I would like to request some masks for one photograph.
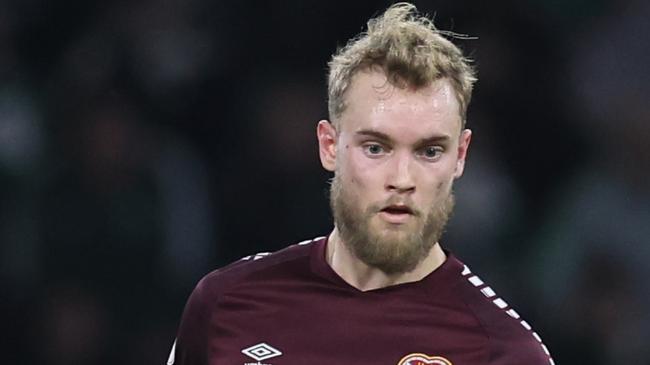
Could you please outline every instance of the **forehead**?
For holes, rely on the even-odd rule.
[[[340,117],[342,131],[353,132],[363,129],[382,129],[385,133],[391,130],[406,132],[410,131],[417,134],[438,132],[456,136],[460,131],[461,120],[459,103],[451,83],[445,79],[440,79],[424,87],[418,89],[397,87],[390,83],[383,72],[374,70],[361,71],[355,75],[345,96],[346,100],[346,108]]]

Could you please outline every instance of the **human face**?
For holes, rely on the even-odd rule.
[[[444,78],[418,90],[396,88],[390,84],[381,71],[361,72],[354,77],[346,96],[347,106],[336,128],[326,121],[319,123],[319,140],[322,164],[325,168],[336,173],[332,186],[331,202],[336,226],[345,245],[360,260],[389,274],[410,272],[426,257],[441,235],[453,205],[452,187],[454,179],[462,174],[465,158],[471,137],[471,130],[462,130],[458,103],[450,83]]]

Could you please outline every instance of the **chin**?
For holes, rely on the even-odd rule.
[[[399,242],[410,241],[415,233],[417,232],[417,228],[410,225],[405,224],[399,225],[388,224],[384,223],[381,228],[377,229],[373,231],[373,235],[379,239],[384,240],[395,242]]]

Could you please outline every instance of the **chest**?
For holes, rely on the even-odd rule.
[[[311,290],[309,295],[294,296],[283,293],[258,291],[253,294],[234,294],[225,296],[216,305],[211,320],[209,346],[211,365],[306,365],[388,364],[403,365],[431,365],[486,364],[488,359],[486,347],[487,338],[474,318],[462,305],[446,298],[433,298],[425,296],[338,292]]]

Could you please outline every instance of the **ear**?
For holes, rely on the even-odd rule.
[[[322,120],[318,123],[317,130],[317,135],[319,146],[319,153],[322,166],[328,171],[333,172],[335,171],[336,163],[336,148],[338,135],[334,126],[328,120]]]
[[[459,139],[459,143],[457,153],[457,157],[456,166],[454,174],[454,177],[457,178],[461,177],[463,173],[466,159],[470,143],[472,135],[472,131],[469,129],[465,129],[461,131]]]

